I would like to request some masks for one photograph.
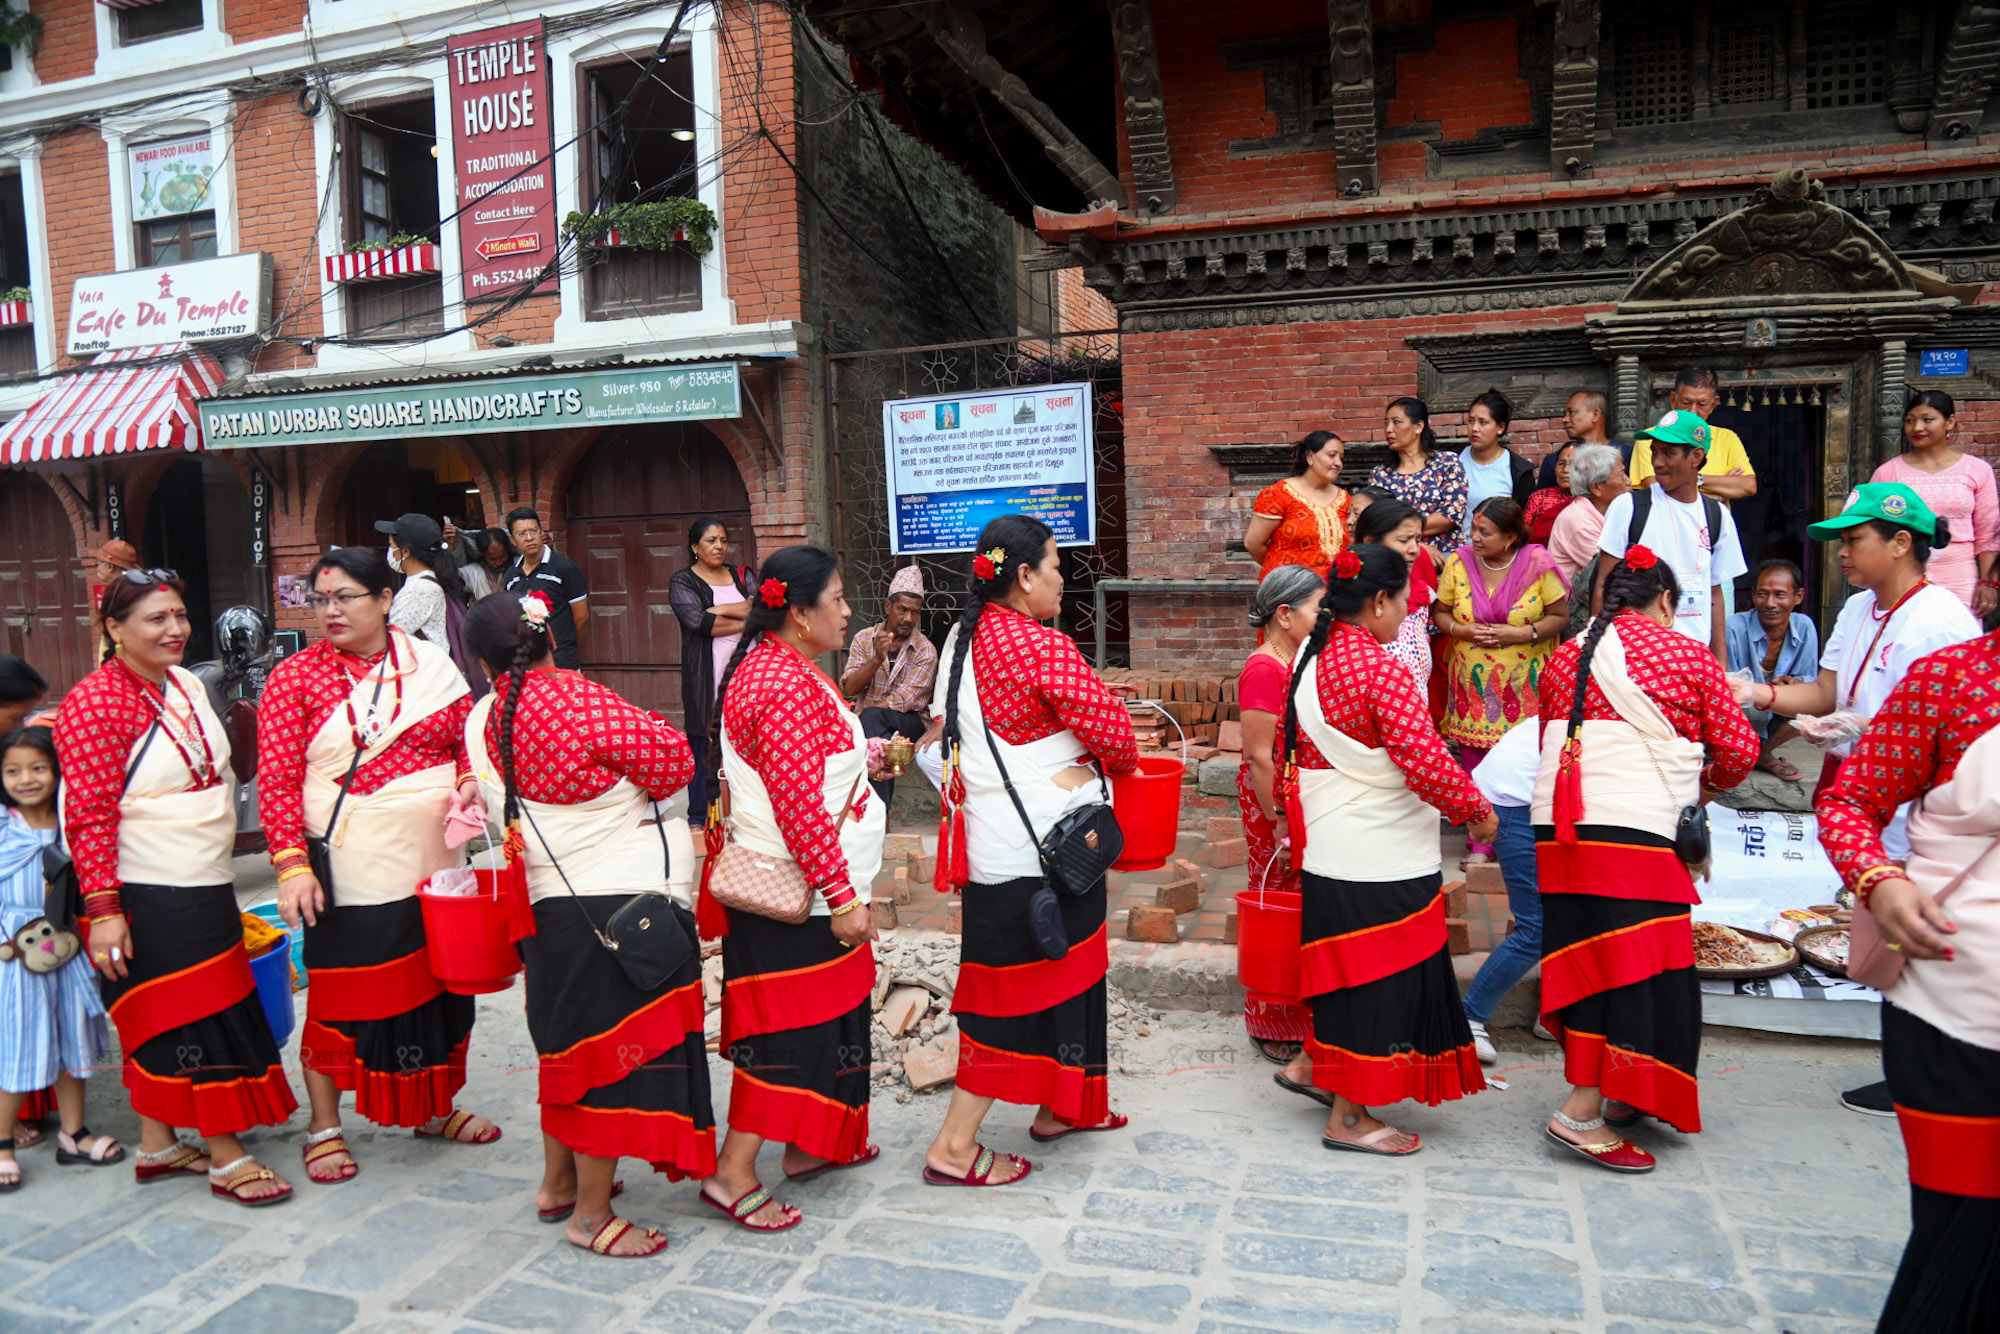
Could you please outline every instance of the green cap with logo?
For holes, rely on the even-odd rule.
[[[1931,539],[1933,548],[1947,545],[1942,536],[1936,536],[1938,525],[1935,514],[1915,490],[1903,483],[1868,483],[1856,487],[1853,499],[1839,516],[1810,526],[1807,533],[1814,540],[1837,540],[1842,531],[1873,520],[1882,520]]]
[[[1710,430],[1706,422],[1694,412],[1683,410],[1668,410],[1656,424],[1635,434],[1635,440],[1650,440],[1658,444],[1680,445],[1692,449],[1708,450],[1710,443]]]

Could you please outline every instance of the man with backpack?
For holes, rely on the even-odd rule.
[[[1710,441],[1710,428],[1695,412],[1675,408],[1635,438],[1650,445],[1653,481],[1613,501],[1605,513],[1592,594],[1593,613],[1601,606],[1603,577],[1632,544],[1644,544],[1657,553],[1675,572],[1681,592],[1674,624],[1679,631],[1710,646],[1718,661],[1727,664],[1725,590],[1747,569],[1729,507],[1701,492],[1699,478]]]

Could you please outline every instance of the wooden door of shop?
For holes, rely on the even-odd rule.
[[[54,491],[42,478],[18,472],[0,473],[0,531],[8,535],[0,553],[0,650],[24,658],[49,681],[51,701],[69,689],[95,666],[89,594],[89,574],[78,559],[76,541],[69,519]]]
[[[685,535],[692,520],[708,514],[723,520],[731,539],[731,564],[756,564],[747,493],[738,470],[719,440],[697,424],[617,427],[604,432],[579,466],[570,485],[559,549],[580,565],[590,586],[590,617],[579,639],[583,672],[634,703],[682,719],[680,673],[683,634],[668,601],[668,579],[690,561]]]

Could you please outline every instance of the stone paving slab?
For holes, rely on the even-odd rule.
[[[1894,1122],[1841,1111],[1835,1092],[1874,1075],[1872,1044],[1768,1038],[1710,1029],[1703,1065],[1706,1133],[1688,1138],[1653,1125],[1634,1132],[1663,1162],[1652,1178],[1612,1178],[1539,1143],[1539,1124],[1561,1089],[1554,1049],[1529,1039],[1503,1040],[1502,1090],[1441,1108],[1396,1107],[1391,1118],[1426,1138],[1423,1154],[1400,1162],[1326,1153],[1317,1143],[1323,1112],[1274,1086],[1229,1016],[1170,1013],[1134,1044],[1113,1096],[1134,1121],[1129,1131],[1031,1145],[1026,1109],[997,1108],[984,1138],[996,1148],[1030,1154],[1038,1169],[1024,1186],[972,1193],[924,1186],[916,1174],[946,1098],[921,1094],[874,1104],[879,1163],[783,1188],[808,1216],[799,1229],[765,1238],[734,1228],[695,1201],[694,1189],[625,1164],[624,1213],[667,1230],[672,1248],[653,1261],[605,1261],[571,1247],[531,1215],[540,1154],[519,989],[480,999],[467,1105],[497,1117],[508,1136],[491,1147],[444,1145],[349,1121],[361,1176],[336,1188],[307,1184],[297,1160],[304,1115],[251,1141],[299,1186],[294,1201],[256,1213],[211,1200],[198,1180],[134,1186],[128,1169],[56,1168],[48,1149],[23,1151],[28,1186],[7,1200],[0,1237],[0,1331],[248,1334],[663,1330],[887,1334],[1009,1330],[1085,1334],[1369,1331],[1373,1334],[1504,1334],[1508,1331],[1847,1333],[1871,1329],[1907,1230],[1906,1188]],[[112,1077],[91,1081],[90,1122],[133,1143],[137,1127]]]

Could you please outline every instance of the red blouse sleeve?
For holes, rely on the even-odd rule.
[[[1238,687],[1238,709],[1259,711],[1282,717],[1285,712],[1285,694],[1290,677],[1284,665],[1270,655],[1260,652],[1249,657],[1239,678]]]
[[[286,852],[303,851],[305,834],[302,802],[306,749],[313,729],[309,723],[310,695],[301,687],[311,660],[302,655],[284,661],[277,667],[258,702],[258,803],[260,817],[273,861]]]
[[[826,757],[851,747],[851,733],[822,685],[810,677],[811,668],[784,646],[760,645],[739,665],[723,707],[732,745],[757,770],[772,803],[774,817],[787,848],[813,888],[836,898],[849,879],[849,867],[839,843],[837,819],[827,811],[824,798]],[[873,791],[861,785],[856,798],[873,799]]]
[[[1698,646],[1689,667],[1700,676],[1698,691],[1702,736],[1708,752],[1708,761],[1700,778],[1706,790],[1725,791],[1739,785],[1755,766],[1760,753],[1760,740],[1740,707],[1736,705],[1720,664],[1704,646]]]
[[[693,774],[692,752],[684,736],[671,726],[607,690],[592,702],[593,723],[584,741],[589,758],[606,768],[625,775],[656,801],[664,800],[688,784]],[[470,701],[460,701],[469,711]]]
[[[1270,484],[1260,492],[1253,503],[1253,514],[1264,517],[1284,519],[1289,514],[1291,505],[1295,503],[1284,483],[1280,481]]]
[[[1941,738],[1954,708],[1954,692],[1965,684],[1949,661],[1929,655],[1915,663],[1877,711],[1816,808],[1822,845],[1847,886],[1856,888],[1883,868],[1901,874],[1902,865],[1889,856],[1881,834],[1900,806],[1929,790],[1939,780]]]
[[[118,845],[121,803],[132,745],[151,722],[141,702],[118,689],[105,674],[114,669],[102,668],[74,689],[59,712],[55,728],[55,739],[62,776],[64,827],[90,920],[100,920],[121,915]]]
[[[1129,712],[1093,672],[1072,639],[1053,630],[1048,636],[1053,650],[1043,658],[1043,667],[1037,683],[1040,693],[1064,725],[1077,736],[1110,774],[1134,773],[1138,766],[1137,743]]]
[[[1378,674],[1368,698],[1382,744],[1402,770],[1410,790],[1455,823],[1471,824],[1491,816],[1490,805],[1448,750],[1430,720],[1427,700],[1418,693],[1409,672],[1397,664],[1393,671]]]

